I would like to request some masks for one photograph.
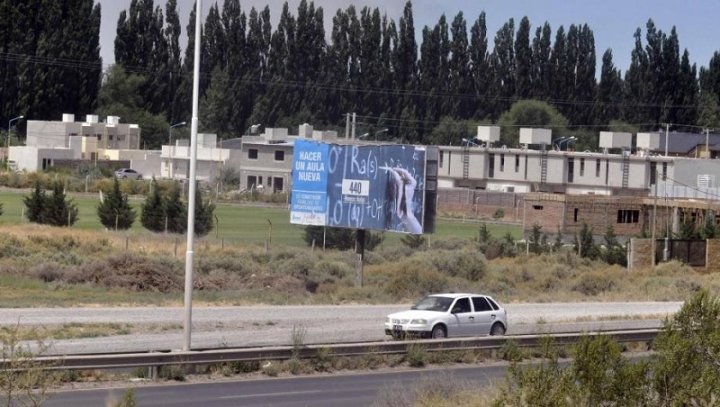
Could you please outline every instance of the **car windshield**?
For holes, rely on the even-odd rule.
[[[422,299],[415,304],[411,309],[419,310],[423,310],[443,312],[447,312],[454,299],[446,297],[429,296]]]

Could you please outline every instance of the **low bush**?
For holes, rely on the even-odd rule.
[[[447,277],[437,271],[430,265],[416,259],[409,259],[387,266],[387,272],[390,276],[390,280],[387,283],[384,288],[387,293],[399,299],[414,298],[427,293],[445,291],[448,285]]]
[[[447,250],[428,252],[429,262],[440,272],[453,277],[461,277],[471,281],[478,281],[485,275],[486,271],[485,257],[480,253],[466,249],[458,251],[447,251]]]
[[[596,296],[602,293],[610,291],[616,288],[617,284],[617,276],[603,271],[593,271],[591,272],[583,273],[578,279],[576,283],[573,285],[572,290],[579,292],[587,296]]]

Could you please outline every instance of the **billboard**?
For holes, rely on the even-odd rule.
[[[426,147],[403,145],[342,145],[299,139],[294,144],[292,180],[292,196],[290,208],[290,222],[296,224],[390,231],[418,234],[423,233],[425,217]]]

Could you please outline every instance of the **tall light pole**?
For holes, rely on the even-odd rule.
[[[192,306],[194,247],[195,196],[196,186],[197,134],[198,130],[198,108],[199,92],[200,58],[202,7],[202,0],[196,0],[196,7],[194,58],[193,92],[192,109],[190,159],[189,185],[188,200],[187,241],[185,266],[184,305],[184,337],[183,350],[188,352],[191,348]]]
[[[174,148],[172,144],[172,128],[184,126],[188,123],[184,121],[181,122],[177,123],[170,126],[168,131],[169,139],[169,146],[170,164],[168,169],[168,173],[171,179],[172,177],[173,179],[174,167],[174,160],[173,156]]]
[[[573,136],[569,137],[563,138],[557,141],[556,144],[558,148],[558,150],[562,150],[562,145],[566,143],[568,144],[576,140],[576,136]]]
[[[7,131],[6,144],[6,164],[8,174],[10,170],[9,161],[9,155],[10,139],[12,124],[13,122],[18,121],[24,118],[24,114],[16,117],[9,120]]]

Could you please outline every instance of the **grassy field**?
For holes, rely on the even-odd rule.
[[[221,203],[216,207],[217,227],[204,240],[211,242],[222,240],[229,243],[262,244],[269,239],[273,245],[306,246],[303,237],[303,226],[289,224],[289,213],[286,208],[253,206],[239,204]],[[23,197],[29,194],[12,191],[1,191],[0,201],[3,205],[4,214],[0,218],[0,224],[14,225],[28,223],[23,216],[24,208]],[[96,196],[76,195],[71,197],[79,208],[79,220],[72,228],[87,230],[103,230],[95,211],[99,200]],[[441,238],[454,237],[466,239],[477,236],[479,226],[477,222],[438,219],[436,226],[436,233],[433,237]],[[489,224],[488,227],[493,236],[501,237],[509,232],[516,238],[520,238],[522,234],[519,226],[510,224]],[[128,235],[131,241],[152,233],[145,230],[140,223],[139,218],[142,199],[132,199],[131,203],[135,207],[138,217]],[[399,244],[402,234],[394,233],[385,233],[385,245],[393,246]]]

